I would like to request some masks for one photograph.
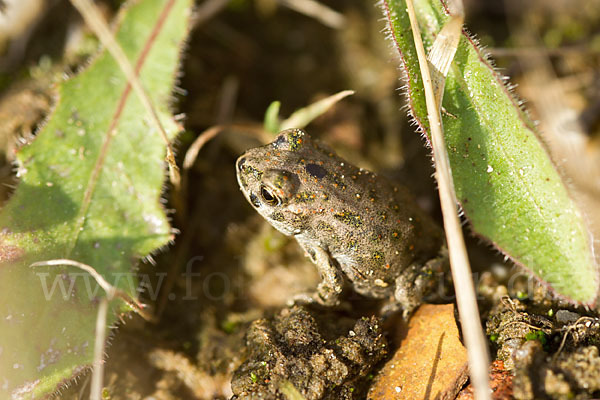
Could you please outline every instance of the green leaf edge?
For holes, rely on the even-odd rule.
[[[577,227],[582,245],[586,265],[582,266],[584,277],[578,279],[577,273],[573,275],[566,272],[567,276],[575,277],[571,283],[575,285],[579,283],[593,283],[587,286],[586,292],[582,297],[579,288],[573,289],[569,283],[565,289],[563,277],[556,278],[545,273],[538,267],[529,268],[519,256],[514,256],[492,237],[477,219],[470,218],[474,215],[473,205],[468,205],[468,198],[461,195],[463,190],[468,190],[469,180],[461,182],[455,167],[457,157],[462,156],[455,143],[447,138],[447,145],[455,180],[456,190],[463,210],[474,232],[491,241],[495,247],[509,257],[517,265],[525,269],[533,275],[557,296],[572,303],[592,306],[596,302],[598,293],[599,272],[594,258],[588,230],[563,181],[556,167],[551,161],[546,149],[540,141],[540,149],[545,155],[555,176],[560,183],[560,189],[570,201],[573,212],[578,220]],[[399,0],[382,0],[380,3],[387,23],[388,33],[392,39],[394,49],[399,52],[401,68],[405,75],[404,80],[408,84],[405,88],[409,107],[409,113],[429,143],[427,132],[428,121],[422,85],[418,83],[420,77],[417,57],[413,46],[401,48],[394,25],[399,20],[394,18],[407,8],[398,4]],[[461,56],[460,51],[471,50],[499,87],[517,112],[518,119],[536,139],[540,140],[540,136],[524,110],[520,107],[515,95],[506,87],[501,76],[495,71],[488,58],[478,46],[476,41],[463,29],[458,51],[447,80],[443,104],[450,113],[454,111],[447,105],[449,88],[455,80],[457,58]],[[429,32],[438,32],[447,15],[447,9],[443,1],[439,0],[437,8],[424,0],[417,0],[415,6],[422,29],[423,40],[427,48],[431,46],[433,39]],[[443,121],[446,133],[454,117],[443,113]],[[405,35],[412,44],[412,33],[409,25],[404,24],[408,29],[401,30],[400,36]],[[407,63],[407,59],[414,60],[413,68]],[[482,205],[478,202],[475,207]]]
[[[57,394],[61,387],[68,386],[69,382],[92,368],[89,364],[72,365],[54,370],[51,375],[41,376],[37,380],[25,382],[10,392],[12,396],[34,396],[31,398],[50,397]],[[100,51],[84,69],[70,79],[61,83],[58,88],[58,98],[45,123],[38,131],[38,135],[47,128],[54,115],[59,108],[59,104],[65,99],[64,92],[65,86],[71,84],[74,78],[77,78],[88,71],[107,55],[105,51]],[[22,251],[10,244],[6,245],[0,241],[0,262],[11,262],[10,258],[13,257],[24,262],[24,269],[35,255],[28,247],[24,247],[27,251],[25,258],[18,258],[23,255]],[[129,307],[120,300],[112,300],[110,309],[108,327],[113,326],[116,317],[115,312],[120,313],[129,311]],[[163,113],[161,120],[166,126],[171,138],[180,130],[171,113],[164,114],[165,110],[161,109],[158,113]],[[138,253],[138,257],[144,257],[166,245],[173,238],[169,228],[161,241],[161,245],[146,249],[135,248]],[[32,156],[33,147],[39,142],[37,137],[31,144],[20,149],[17,155],[17,159],[21,166],[26,163],[28,158]],[[127,13],[134,7],[140,5],[144,0],[127,2],[121,9],[115,19],[120,29]],[[167,0],[163,4],[174,4],[187,10],[191,9],[191,0]],[[11,217],[6,215],[13,205],[14,195],[2,210],[4,222]],[[159,200],[161,196],[156,198],[156,206],[161,210],[165,224],[168,228],[164,207]],[[176,81],[177,71],[179,62],[177,62],[170,76],[172,86]],[[70,376],[58,382],[52,378],[57,376]],[[189,13],[188,11],[184,30],[188,31]],[[184,37],[182,37],[178,51],[181,55]],[[54,258],[57,256],[49,253],[45,259]],[[148,134],[155,134],[158,138],[158,133],[149,131]],[[161,184],[162,192],[165,174],[163,170],[163,184]],[[53,274],[56,269],[52,268],[48,270]],[[128,96],[135,97],[135,92]],[[29,344],[34,347],[35,343]],[[95,319],[95,312],[92,317]],[[5,234],[5,230],[0,233]],[[127,285],[124,289],[129,289]]]

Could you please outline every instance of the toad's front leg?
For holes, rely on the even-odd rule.
[[[339,267],[331,257],[327,250],[311,241],[296,236],[297,240],[313,262],[317,267],[321,277],[321,281],[318,286],[316,291],[297,294],[292,298],[292,302],[305,303],[316,303],[327,306],[335,306],[340,304],[339,299],[344,287],[344,277]]]
[[[445,255],[442,255],[437,258],[430,260],[423,265],[413,264],[404,270],[396,279],[396,284],[394,296],[395,305],[388,307],[387,312],[397,309],[402,309],[404,318],[409,316],[415,308],[416,308],[423,302],[423,298],[432,291],[436,283],[435,279],[444,269],[447,259]]]

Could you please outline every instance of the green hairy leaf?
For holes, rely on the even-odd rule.
[[[29,267],[33,262],[62,258],[72,259],[92,266],[111,284],[136,298],[137,280],[132,268],[136,261],[168,243],[173,236],[160,200],[165,170],[165,144],[113,58],[104,51],[82,73],[60,85],[56,106],[48,121],[31,144],[21,149],[18,154],[20,184],[0,214],[0,398],[34,398],[49,394],[89,368],[92,361],[95,323],[98,299],[105,294],[89,274],[71,267]],[[188,32],[191,0],[139,0],[119,15],[119,31],[116,37],[157,108],[160,118],[172,139],[179,129],[169,110],[169,102],[179,61],[180,47]],[[114,299],[108,319],[110,326],[116,322],[118,314],[129,310],[123,302]]]
[[[446,80],[442,116],[445,137],[458,199],[475,232],[489,239],[516,263],[525,267],[559,295],[575,302],[591,304],[595,301],[598,289],[598,274],[586,225],[544,147],[534,132],[533,125],[475,43],[467,34],[463,34]],[[411,112],[419,126],[427,134],[428,122],[423,87],[405,2],[401,0],[382,0],[382,7],[389,26],[392,41],[401,58],[402,67],[407,76],[407,91]],[[448,18],[443,3],[438,0],[415,0],[415,7],[426,49],[430,49],[437,34]]]

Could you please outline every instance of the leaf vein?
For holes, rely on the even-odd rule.
[[[120,98],[106,133],[99,153],[83,197],[82,205],[76,219],[75,236],[70,245],[66,253],[66,258],[70,257],[78,242],[86,220],[93,195],[105,162],[112,139],[117,134],[116,129],[132,89],[131,83],[128,82]],[[150,50],[163,26],[176,0],[168,0],[163,9],[135,64],[134,72],[136,77],[138,77]]]

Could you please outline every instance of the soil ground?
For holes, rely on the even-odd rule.
[[[380,10],[371,1],[322,1],[343,15],[345,27],[333,28],[271,0],[235,1],[194,28],[189,39],[174,105],[176,113],[185,113],[185,131],[178,140],[180,160],[198,134],[213,125],[235,123],[237,127],[226,131],[205,146],[188,174],[190,190],[186,194],[166,192],[175,228],[180,231],[173,246],[155,257],[157,265],[141,264],[141,271],[170,286],[155,299],[145,298],[161,315],[156,325],[131,316],[113,336],[105,371],[106,399],[197,399],[229,398],[234,394],[259,398],[296,398],[300,389],[308,399],[365,398],[373,378],[398,347],[395,332],[403,322],[377,319],[378,303],[351,294],[348,309],[335,310],[286,306],[290,294],[316,286],[320,277],[294,241],[279,234],[257,215],[239,192],[233,162],[244,150],[262,143],[254,133],[271,101],[280,100],[282,116],[328,95],[350,88],[357,92],[309,125],[308,130],[353,162],[409,186],[422,207],[441,221],[428,151],[405,115],[396,60],[384,39]],[[464,228],[480,295],[480,309],[493,357],[504,362],[493,372],[512,383],[495,392],[495,398],[588,398],[600,395],[600,322],[596,312],[553,301],[493,249]],[[514,8],[515,3],[466,0],[467,27],[490,49],[503,73],[522,84],[521,97],[535,92],[526,79],[532,67],[523,48],[543,50],[558,82],[573,81],[566,100],[578,115],[593,152],[598,152],[599,121],[600,2],[532,1]],[[64,34],[52,21],[53,13],[77,18],[68,5],[57,0],[20,57],[0,83],[4,95],[0,110],[5,115],[0,143],[3,147],[2,181],[14,184],[10,158],[16,136],[35,128],[50,105],[49,78],[25,79],[22,71],[39,62],[43,53],[59,68],[78,65],[83,59],[64,56]],[[84,379],[61,395],[67,399],[86,395],[88,380]],[[577,188],[589,194],[587,204],[598,204],[597,187]],[[29,105],[14,112],[8,107],[21,95]],[[109,16],[117,2],[107,2],[104,9]],[[531,98],[534,116],[544,115]],[[468,386],[459,397],[470,397]],[[4,199],[10,192],[1,188]]]

